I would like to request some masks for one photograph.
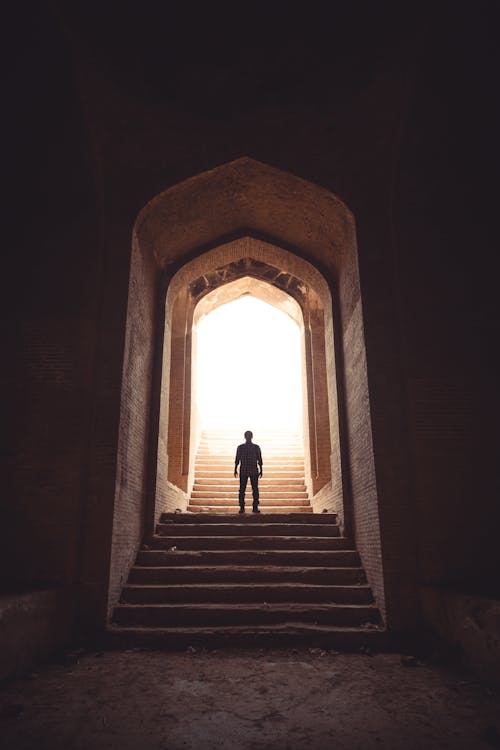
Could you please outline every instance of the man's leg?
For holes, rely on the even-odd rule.
[[[259,499],[258,478],[258,475],[250,475],[252,489],[253,501],[253,511],[256,512],[258,511]]]
[[[245,506],[245,492],[247,484],[248,479],[248,475],[242,474],[240,470],[240,479],[239,500],[240,510],[244,510]]]

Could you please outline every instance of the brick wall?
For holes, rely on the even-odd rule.
[[[2,469],[0,571],[0,591],[57,602],[52,614],[61,625],[50,633],[52,620],[43,613],[40,631],[32,647],[20,645],[20,633],[6,634],[0,649],[9,651],[7,662],[28,663],[27,654],[54,648],[70,638],[75,626],[75,598],[79,589],[83,531],[81,523],[86,499],[86,470],[91,429],[99,296],[102,273],[102,247],[96,191],[86,148],[86,133],[80,98],[73,83],[74,60],[55,19],[40,6],[33,6],[28,14],[12,5],[4,19],[9,32],[5,50],[10,62],[4,79],[6,104],[10,114],[3,122],[4,160],[2,170],[7,193],[4,197],[1,312],[2,354],[0,385],[2,390],[1,445]],[[48,594],[27,594],[44,588]]]
[[[370,412],[362,315],[361,302],[359,301],[352,313],[343,336],[345,371],[344,377],[346,400],[347,432],[347,448],[352,499],[352,509],[355,540],[370,584],[383,617],[386,613],[385,602],[384,579],[375,465],[373,456]]]
[[[141,253],[141,249],[136,243],[133,248],[130,273],[127,323],[123,369],[119,436],[117,458],[108,607],[112,609],[118,598],[123,584],[133,563],[144,532],[147,502],[150,438],[150,421],[154,352],[156,332],[158,269],[153,257]]]

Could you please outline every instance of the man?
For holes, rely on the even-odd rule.
[[[260,447],[252,443],[253,433],[247,430],[244,434],[246,442],[238,446],[235,459],[234,477],[238,477],[238,465],[240,465],[240,479],[239,502],[240,508],[239,513],[245,513],[245,492],[248,480],[250,478],[252,488],[253,502],[253,513],[261,513],[258,509],[259,501],[258,478],[262,476],[262,457]]]

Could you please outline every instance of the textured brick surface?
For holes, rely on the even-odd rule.
[[[385,616],[384,582],[380,531],[379,510],[377,499],[376,477],[371,440],[371,431],[370,410],[366,369],[366,357],[363,345],[363,335],[361,306],[359,302],[352,315],[344,337],[344,347],[350,354],[345,375],[345,384],[347,396],[346,408],[348,420],[348,447],[351,489],[353,502],[352,506],[356,544],[367,573],[368,578],[380,607]]]
[[[134,301],[134,315],[128,315],[124,358],[119,436],[118,446],[111,555],[111,567],[109,587],[109,608],[116,601],[144,532],[146,509],[146,495],[148,488],[148,467],[150,428],[151,392],[153,373],[153,361],[156,327],[156,291],[157,267],[152,257],[140,258],[140,248],[135,246],[132,258],[129,287],[129,298]]]

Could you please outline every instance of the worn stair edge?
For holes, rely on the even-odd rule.
[[[238,496],[233,493],[227,493],[227,497],[222,493],[207,493],[203,497],[191,495],[189,505],[196,506],[205,505],[217,507],[224,506],[233,506],[235,510],[239,507],[238,500]],[[289,495],[283,498],[266,496],[260,495],[259,510],[273,505],[278,508],[289,507],[307,507],[311,513],[312,508],[307,497],[302,498]],[[245,497],[246,508],[251,511],[252,505],[252,495]]]
[[[300,536],[305,534],[309,537],[340,537],[340,529],[338,524],[310,524],[306,525],[300,524],[254,523],[249,530],[248,524],[226,523],[222,519],[220,523],[206,524],[189,524],[159,523],[156,527],[156,534],[160,536],[214,536],[218,534],[222,536],[265,536]]]
[[[146,584],[127,584],[122,591],[120,602],[132,604],[182,603],[224,603],[228,601],[233,603],[256,602],[326,602],[360,604],[373,604],[373,596],[369,585],[341,585],[290,583],[208,583],[176,584]]]
[[[360,566],[331,567],[275,566],[222,565],[210,566],[133,566],[130,572],[129,583],[133,584],[150,583],[164,584],[169,583],[263,583],[278,582],[289,583],[344,584],[349,585],[363,584],[367,581],[364,569]]]
[[[388,649],[389,645],[388,633],[385,628],[364,629],[347,627],[321,626],[287,623],[273,626],[245,626],[198,628],[128,628],[109,625],[105,635],[105,645],[110,648],[145,648],[154,650],[177,651],[189,648],[205,649],[230,648],[246,649],[271,648],[318,648],[340,650],[347,652],[380,652]]]
[[[308,498],[307,492],[303,491],[291,492],[271,491],[260,491],[260,501],[267,500],[286,501],[286,504],[293,504],[292,501],[307,500]],[[216,499],[221,501],[228,499],[232,500],[235,496],[235,490],[211,491],[207,491],[193,490],[191,494],[191,501],[197,499]],[[301,505],[307,503],[300,503]]]
[[[188,512],[193,514],[198,513],[206,514],[205,513],[215,514],[219,513],[224,515],[236,513],[238,506],[236,501],[234,504],[229,504],[221,506],[215,506],[208,503],[200,505],[188,505]],[[307,514],[311,512],[311,506],[296,506],[292,507],[288,506],[279,506],[281,507],[272,506],[268,507],[260,505],[259,509],[262,515],[274,515],[277,513],[290,512]],[[247,508],[249,507],[247,503]]]
[[[228,535],[174,536],[155,536],[146,543],[148,548],[169,550],[174,547],[178,550],[188,551],[203,550],[219,550],[223,551],[236,550],[267,550],[271,551],[292,550],[313,550],[324,551],[342,549],[353,549],[352,543],[343,536],[318,537],[296,536],[290,537],[284,536],[246,536],[238,535],[232,536]]]
[[[273,478],[268,476],[259,480],[259,488],[266,488],[278,486],[283,487],[298,487],[303,490],[305,486],[304,480],[299,477],[285,477]],[[228,482],[221,481],[222,477],[201,477],[195,477],[193,488],[198,489],[220,487],[228,487]],[[227,478],[232,480],[229,486],[233,486],[239,487],[239,479],[235,479],[231,476]]]
[[[379,622],[379,612],[376,606],[368,604],[289,602],[251,603],[231,604],[211,603],[118,604],[114,609],[113,620],[116,625],[150,627],[199,626],[200,622],[205,626],[234,625],[275,624],[291,622],[343,626],[356,626],[361,627],[367,623],[375,625]]]
[[[139,550],[137,557],[137,565],[149,565],[168,564],[180,566],[202,565],[233,564],[247,565],[263,563],[268,565],[272,564],[302,566],[310,567],[319,566],[360,566],[359,555],[356,550],[240,550],[236,551],[203,550]]]
[[[195,474],[195,481],[217,480],[222,479],[228,479],[235,483],[240,481],[234,477],[233,468],[226,467],[219,469],[212,466],[201,473],[197,471]],[[304,482],[304,470],[285,469],[281,470],[268,470],[265,477],[266,481],[284,481],[288,480]]]
[[[327,513],[314,513],[310,511],[307,513],[280,513],[270,514],[264,523],[284,523],[295,522],[304,525],[310,523],[316,524],[321,523],[329,524],[337,522],[337,514],[333,512]],[[166,523],[170,522],[177,523],[212,523],[215,521],[220,524],[221,514],[204,514],[201,518],[199,514],[181,513],[161,513],[161,522]],[[250,513],[238,514],[237,509],[232,512],[224,515],[224,521],[231,521],[237,523],[261,523],[263,522],[259,515]]]

